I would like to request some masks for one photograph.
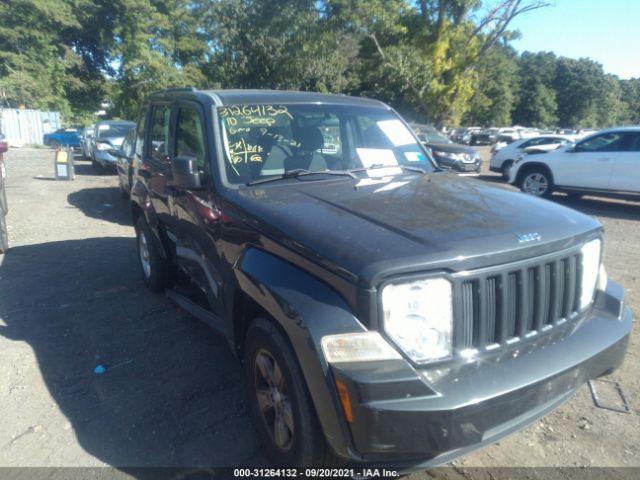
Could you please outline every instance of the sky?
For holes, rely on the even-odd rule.
[[[602,64],[604,71],[626,79],[640,77],[640,0],[550,0],[551,6],[529,12],[515,19],[510,25],[510,30],[519,30],[523,38],[512,42],[513,47],[520,52],[552,51],[559,56],[574,58],[588,57]]]

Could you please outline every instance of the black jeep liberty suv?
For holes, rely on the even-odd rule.
[[[633,317],[623,303],[623,289],[608,279],[602,264],[602,227],[596,220],[553,203],[440,171],[411,129],[391,108],[378,101],[339,95],[270,91],[202,91],[184,87],[155,93],[144,104],[137,127],[131,205],[144,281],[151,290],[166,291],[171,298],[224,335],[233,351],[244,361],[250,409],[269,460],[287,466],[338,464],[388,466],[407,471],[444,463],[520,429],[558,407],[588,380],[611,372],[623,361]]]

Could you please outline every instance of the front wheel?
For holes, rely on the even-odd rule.
[[[136,228],[137,246],[139,261],[145,283],[149,289],[155,292],[160,292],[169,287],[175,282],[175,275],[173,266],[169,260],[162,257],[159,252],[153,240],[151,230],[144,217],[141,214],[136,223]]]
[[[553,191],[553,183],[550,174],[544,168],[534,167],[524,172],[521,177],[520,186],[521,190],[525,193],[539,197],[547,198],[550,197]]]
[[[263,318],[258,318],[252,324],[247,333],[245,343],[245,371],[250,411],[261,439],[266,456],[276,466],[289,466],[296,467],[325,465],[331,456],[327,456],[328,449],[295,354],[285,337],[273,323]]]

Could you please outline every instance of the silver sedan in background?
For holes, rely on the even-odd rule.
[[[120,121],[104,121],[98,122],[95,126],[95,134],[92,143],[91,153],[92,165],[96,170],[101,171],[106,168],[115,169],[118,158],[112,155],[109,151],[117,150],[121,147],[125,136],[129,131],[135,128],[135,122],[118,120]]]

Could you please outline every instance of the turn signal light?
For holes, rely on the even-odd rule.
[[[348,423],[353,423],[353,414],[352,407],[348,391],[346,385],[342,382],[336,378],[335,382],[345,416]]]

